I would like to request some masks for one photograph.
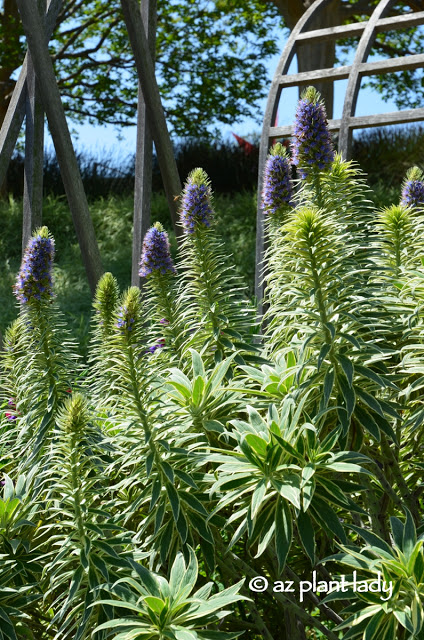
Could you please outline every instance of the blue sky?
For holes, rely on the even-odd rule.
[[[126,127],[119,130],[114,126],[76,125],[71,124],[75,148],[80,151],[86,151],[95,156],[111,155],[117,160],[127,157],[135,152],[136,136],[136,127]],[[369,115],[375,113],[381,113],[398,110],[393,102],[384,102],[381,96],[369,89],[364,89],[360,91],[356,115]],[[279,110],[279,125],[292,124],[298,97],[297,89],[293,87],[283,90]],[[247,119],[231,127],[223,126],[223,134],[225,139],[232,139],[232,132],[248,139],[251,135],[260,133],[261,126],[252,119]],[[341,117],[344,96],[347,80],[335,82],[335,95],[334,118]],[[277,65],[281,53],[271,58],[268,65],[270,82]],[[260,114],[264,114],[266,103],[266,98],[260,103]],[[47,132],[46,145],[49,149],[53,146],[51,140]],[[297,64],[295,59],[290,70],[291,74],[296,72]],[[279,46],[284,47],[283,39]]]

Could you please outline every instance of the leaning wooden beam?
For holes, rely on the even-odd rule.
[[[28,62],[28,52],[25,57],[24,61],[10,101],[6,115],[0,131],[0,185],[3,184],[10,161],[12,155],[15,148],[19,133],[25,116],[26,108],[26,81]],[[62,4],[62,0],[50,0],[47,13],[45,27],[46,41],[48,42],[53,32],[57,17]]]
[[[24,174],[23,213],[22,252],[23,253],[34,229],[42,225],[43,175],[44,145],[44,113],[30,53],[28,57],[25,127],[25,151]],[[40,16],[45,20],[46,4],[45,0],[38,0]]]
[[[152,134],[173,224],[177,236],[181,235],[181,228],[177,223],[177,208],[175,199],[181,192],[181,185],[172,145],[168,130],[157,83],[152,59],[137,0],[121,0],[123,12],[139,78],[143,93]]]
[[[143,239],[150,225],[150,212],[152,185],[152,172],[153,146],[151,130],[146,106],[140,82],[139,81],[138,92],[137,133],[135,168],[135,180],[134,203],[132,258],[132,276],[131,281],[133,286],[140,286],[139,263]],[[155,58],[157,10],[157,0],[141,0],[141,14],[148,40],[152,62]]]
[[[82,255],[85,268],[92,293],[94,293],[98,280],[102,274],[101,260],[93,225],[74,149],[68,127],[47,44],[43,36],[44,29],[36,4],[25,0],[17,0],[17,2],[40,90],[41,95],[56,153],[66,193]]]

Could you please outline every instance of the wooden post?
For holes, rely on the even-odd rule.
[[[132,254],[132,277],[131,281],[133,286],[140,286],[139,263],[143,239],[150,225],[150,211],[152,187],[152,173],[153,145],[147,110],[140,82],[139,81],[138,91],[137,134],[135,166],[135,181]],[[157,13],[157,0],[141,0],[141,14],[148,40],[151,57],[153,64],[155,59]]]
[[[26,78],[29,54],[27,52],[21,70],[12,95],[5,118],[0,131],[0,185],[4,181],[11,157],[15,148],[19,133],[25,116],[26,108],[26,90],[27,92]],[[62,0],[50,0],[48,7],[45,26],[46,42],[48,42],[52,34],[56,20],[62,4]]]
[[[139,5],[137,0],[121,0],[122,8],[131,46],[134,54],[139,80],[141,85],[152,134],[163,180],[169,208],[174,228],[177,236],[181,236],[182,230],[177,223],[177,209],[175,197],[179,195],[182,188],[175,159],[172,145],[168,130],[155,75],[155,72],[147,38],[144,28]]]
[[[30,52],[29,54],[26,80],[27,84],[26,101],[26,122],[24,176],[23,213],[22,252],[23,253],[34,229],[42,225],[43,173],[44,145],[44,112],[39,94],[37,82]],[[46,6],[45,0],[39,0],[39,11],[44,23]]]
[[[101,259],[82,181],[76,157],[68,127],[48,48],[43,36],[43,25],[36,4],[25,0],[17,0],[17,2],[40,90],[41,95],[63,180],[88,279],[92,293],[95,292],[96,285],[102,273]]]

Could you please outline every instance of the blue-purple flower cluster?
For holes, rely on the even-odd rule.
[[[140,265],[139,274],[142,277],[147,277],[153,273],[158,272],[162,274],[171,273],[175,273],[175,268],[170,253],[170,248],[168,236],[161,223],[157,223],[148,230],[144,238],[142,252],[139,267]]]
[[[334,150],[327,124],[326,114],[324,105],[320,99],[320,94],[312,87],[308,87],[302,95],[297,107],[294,128],[294,140],[292,144],[293,156],[293,163],[299,167],[299,174],[302,179],[306,178],[314,171],[326,169],[334,160]]]
[[[53,263],[55,251],[54,240],[49,236],[47,227],[43,227],[36,231],[26,247],[21,266],[14,289],[14,293],[20,303],[27,304],[44,299],[49,299],[53,297],[53,284],[52,275]]]
[[[117,317],[116,327],[122,331],[122,332],[127,331],[132,331],[135,320],[134,316],[131,313],[126,305],[122,305],[119,309]]]
[[[406,179],[403,184],[401,199],[401,204],[407,207],[423,207],[424,203],[424,176],[421,170],[417,167],[413,167],[407,172]]]
[[[262,208],[265,214],[272,215],[278,212],[284,207],[293,206],[292,197],[293,199],[293,192],[290,177],[291,170],[289,160],[286,155],[284,147],[278,142],[272,150],[267,159],[264,174],[264,179],[262,195]]]
[[[165,346],[165,338],[160,338],[157,343],[149,347],[146,353],[155,353],[155,351]]]
[[[211,204],[212,194],[208,177],[202,169],[198,168],[192,171],[189,175],[182,194],[180,217],[181,223],[186,234],[192,234],[198,225],[202,225],[209,228],[213,217],[213,212]]]

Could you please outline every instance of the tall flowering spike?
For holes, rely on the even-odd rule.
[[[158,272],[162,274],[175,273],[175,268],[170,253],[170,248],[168,236],[162,225],[158,222],[148,230],[144,238],[142,252],[139,267],[140,265],[139,273],[140,277],[147,277],[153,273]]]
[[[58,422],[63,432],[72,435],[80,436],[83,435],[90,417],[88,402],[84,396],[80,393],[76,393],[66,400],[58,417]]]
[[[422,208],[424,204],[424,174],[418,167],[414,166],[408,170],[403,184],[401,196],[401,204],[407,207],[418,207]]]
[[[132,335],[139,319],[141,315],[141,310],[140,291],[138,287],[130,287],[123,296],[122,303],[117,312],[115,322],[115,326],[119,333],[128,337]]]
[[[264,184],[262,194],[262,208],[265,214],[272,215],[289,206],[293,206],[292,197],[293,199],[293,192],[290,177],[291,170],[289,161],[286,150],[281,143],[277,143],[271,151],[266,163],[264,174]]]
[[[211,203],[212,197],[212,193],[209,180],[207,174],[200,168],[195,168],[189,175],[183,190],[181,203],[180,216],[181,223],[184,229],[185,233],[189,234],[193,233],[198,225],[202,225],[209,227],[213,217],[213,212]]]
[[[106,272],[99,281],[97,285],[93,306],[100,321],[101,326],[106,330],[110,327],[117,302],[119,294],[119,289],[117,281],[111,273]]]
[[[300,177],[305,180],[312,172],[325,169],[333,162],[335,154],[327,124],[325,108],[318,91],[313,87],[308,87],[303,93],[297,107],[294,128],[294,140],[292,144],[293,156],[293,163],[299,166]]]
[[[32,304],[39,301],[53,298],[53,282],[52,277],[53,263],[55,251],[54,240],[49,234],[47,227],[44,226],[36,230],[34,234],[29,241],[25,250],[21,266],[14,289],[14,293],[18,300],[23,304]]]

